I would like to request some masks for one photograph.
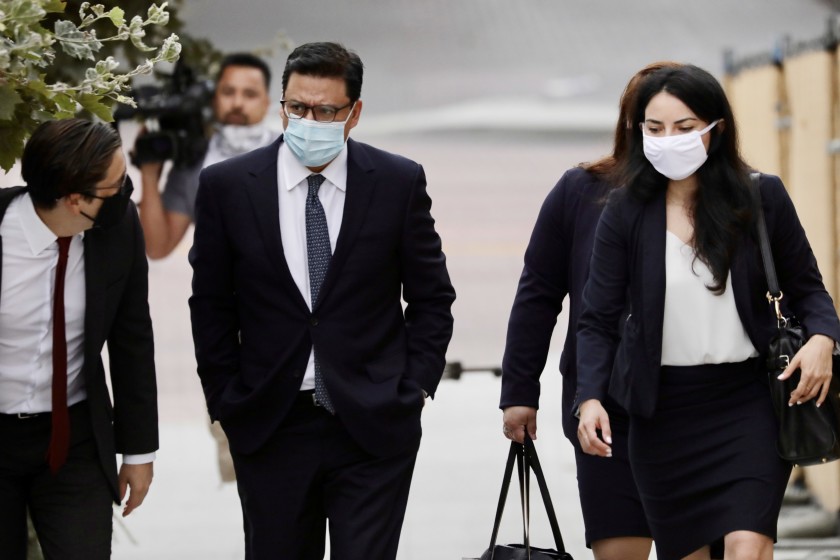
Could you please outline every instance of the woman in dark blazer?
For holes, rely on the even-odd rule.
[[[631,78],[621,98],[613,153],[597,162],[568,170],[547,196],[535,225],[525,257],[525,263],[510,316],[504,357],[500,408],[504,410],[504,433],[509,438],[522,443],[526,427],[532,439],[536,437],[536,419],[540,393],[539,378],[544,369],[552,333],[564,299],[568,294],[570,302],[569,320],[560,368],[563,375],[562,412],[564,433],[574,446],[579,492],[586,533],[586,545],[592,548],[595,559],[621,558],[626,560],[647,559],[651,549],[651,536],[627,459],[626,448],[626,414],[612,401],[605,402],[612,415],[614,431],[616,460],[607,463],[582,452],[576,437],[577,421],[572,410],[577,381],[575,362],[575,334],[581,307],[581,294],[587,278],[596,224],[612,186],[604,179],[627,153],[625,131],[630,121],[629,109],[641,77],[664,67],[676,67],[677,63],[661,62],[649,65]]]
[[[771,559],[777,519],[791,466],[780,460],[774,447],[778,430],[761,358],[776,325],[765,297],[766,287],[755,230],[756,211],[764,211],[784,299],[810,337],[782,376],[801,368],[803,380],[791,395],[791,404],[825,400],[831,375],[831,354],[835,339],[840,339],[840,323],[797,214],[779,178],[765,175],[760,178],[761,209],[754,202],[748,167],[738,155],[735,120],[719,82],[704,70],[689,65],[657,71],[642,81],[631,113],[635,126],[628,130],[629,152],[617,175],[626,187],[614,192],[598,224],[577,338],[579,424],[578,435],[583,451],[606,458],[616,454],[612,417],[603,405],[609,394],[630,414],[629,458],[660,560],[715,558],[721,543],[734,558]],[[626,306],[633,310],[617,329]]]

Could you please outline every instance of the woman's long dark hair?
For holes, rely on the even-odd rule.
[[[632,196],[644,201],[648,200],[667,187],[669,179],[657,172],[644,155],[642,133],[639,124],[645,120],[645,111],[652,98],[660,92],[667,92],[680,100],[700,119],[709,123],[721,119],[720,123],[711,129],[707,161],[694,173],[699,185],[691,212],[694,228],[693,244],[697,258],[707,265],[713,274],[714,282],[708,288],[718,295],[724,292],[733,254],[739,235],[750,230],[753,218],[748,166],[739,155],[736,124],[730,105],[721,86],[713,76],[701,68],[691,65],[685,65],[677,68],[666,68],[650,74],[641,83],[634,101],[633,124],[627,131],[628,153],[616,168],[613,179],[616,184],[625,184]]]
[[[627,127],[635,126],[632,113],[634,107],[634,103],[640,84],[645,77],[657,71],[667,68],[676,68],[682,66],[679,62],[667,61],[659,61],[647,65],[631,77],[622,94],[619,103],[619,114],[615,129],[612,153],[592,163],[584,163],[579,166],[602,180],[609,181],[613,176],[618,166],[619,161],[626,158],[629,148],[627,142]]]

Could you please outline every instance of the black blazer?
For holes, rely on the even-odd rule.
[[[540,393],[540,376],[544,368],[552,334],[565,297],[569,296],[569,320],[559,368],[563,376],[562,405],[564,432],[571,438],[577,429],[572,420],[572,406],[577,388],[576,345],[576,329],[582,306],[581,297],[589,272],[589,265],[597,222],[604,206],[609,186],[581,168],[572,168],[565,173],[545,199],[534,227],[524,259],[524,266],[509,319],[504,357],[500,409],[512,406],[527,406],[538,408]]]
[[[268,146],[204,169],[197,198],[194,243],[189,255],[194,274],[190,306],[198,369],[211,418],[220,421],[235,452],[248,453],[257,450],[278,427],[296,398],[314,342],[337,415],[353,438],[370,453],[383,456],[408,448],[419,439],[423,389],[433,395],[442,375],[446,351],[452,332],[451,305],[455,297],[430,211],[431,203],[421,165],[349,139],[346,199],[341,230],[315,309],[311,312],[291,276],[283,252],[279,220],[277,160],[282,137]],[[407,305],[403,313],[401,295]]]
[[[158,450],[157,396],[152,325],[148,305],[148,269],[143,234],[135,206],[130,204],[125,216],[119,224],[107,230],[91,229],[84,233],[86,301],[84,328],[84,362],[81,373],[84,378],[92,425],[101,464],[111,486],[115,501],[119,501],[117,479],[116,454],[145,454]],[[25,194],[25,187],[0,189],[0,220],[13,197]],[[108,346],[111,385],[113,389],[113,404],[108,390],[101,354],[106,341]]]
[[[579,321],[578,342],[579,402],[594,398],[602,400],[608,392],[630,413],[648,417],[653,414],[657,401],[660,370],[665,291],[665,264],[666,222],[664,190],[647,203],[640,202],[622,190],[612,197],[600,220],[596,234],[589,279],[583,294],[584,310]],[[802,323],[808,335],[822,334],[840,341],[840,323],[831,298],[825,289],[816,261],[792,202],[779,178],[771,175],[761,175],[760,186],[763,208],[784,302]],[[737,311],[750,340],[759,352],[765,352],[775,328],[775,317],[765,297],[767,286],[756,237],[744,234],[739,241],[730,270]],[[624,321],[620,342],[616,326],[628,296],[634,312]]]

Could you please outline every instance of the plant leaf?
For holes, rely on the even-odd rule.
[[[84,109],[106,122],[110,122],[114,121],[111,108],[100,101],[100,96],[93,94],[82,94],[78,96],[77,100]]]
[[[12,84],[9,83],[0,85],[0,121],[12,120],[15,110],[15,106],[23,101],[23,100]]]

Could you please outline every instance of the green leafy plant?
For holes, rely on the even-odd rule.
[[[0,0],[0,166],[7,172],[22,153],[25,140],[42,121],[72,117],[83,110],[105,121],[113,121],[111,106],[115,103],[135,104],[128,94],[131,78],[152,72],[154,65],[162,61],[173,62],[178,59],[181,49],[178,36],[171,33],[157,48],[144,43],[147,27],[166,26],[169,21],[168,3],[150,5],[144,18],[137,14],[128,20],[124,10],[117,6],[107,8],[100,4],[80,3],[77,21],[65,16],[67,4],[64,0]],[[110,43],[130,44],[135,50],[152,56],[125,73],[119,71],[120,61],[112,55],[96,60],[104,46]],[[81,78],[71,84],[50,77],[57,74],[52,69],[61,56],[68,56],[82,64]],[[44,26],[52,22],[52,30]],[[100,31],[104,26],[110,33]]]

